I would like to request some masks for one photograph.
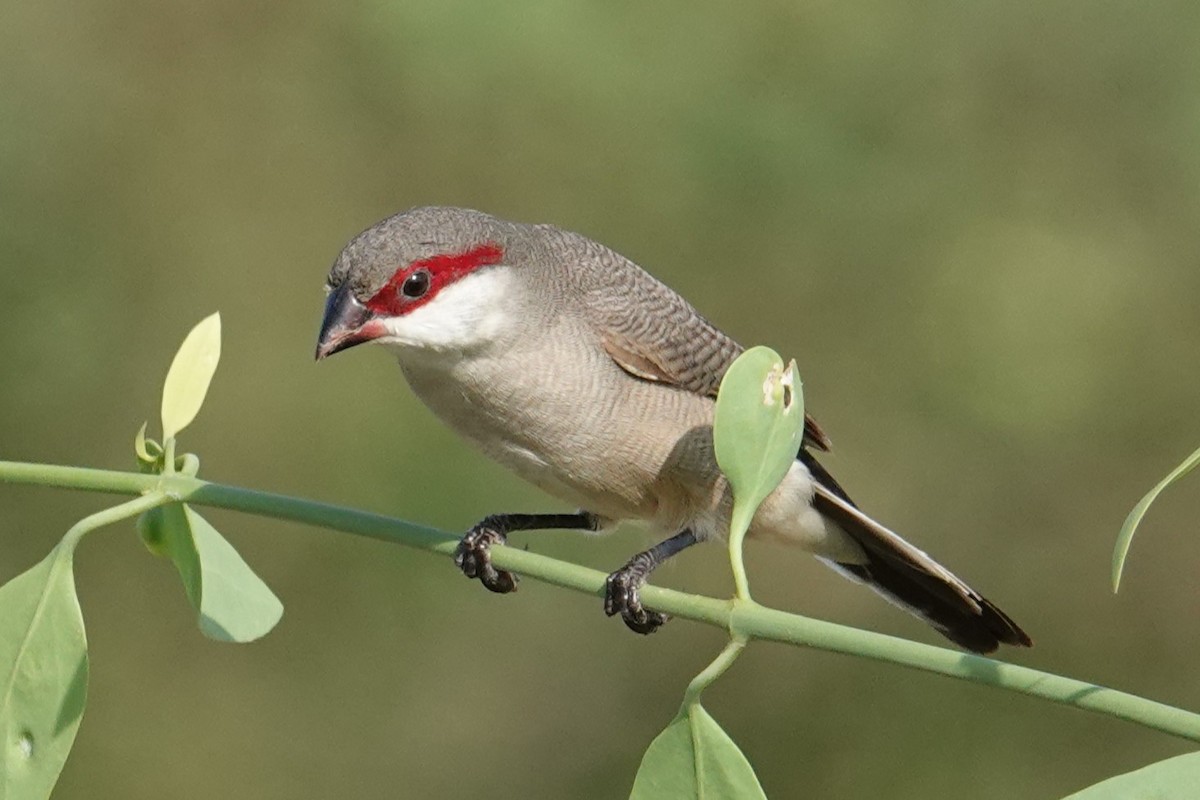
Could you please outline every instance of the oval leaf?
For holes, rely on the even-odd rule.
[[[1191,800],[1197,796],[1197,788],[1200,784],[1200,753],[1192,753],[1164,760],[1132,772],[1109,779],[1069,796],[1063,800],[1128,800],[1132,798],[1144,798],[1156,800]]]
[[[181,576],[189,600],[197,612],[200,631],[213,640],[231,642],[250,642],[268,633],[281,619],[283,608],[279,600],[212,525],[184,503],[162,507],[159,530],[167,549]]]
[[[219,313],[214,313],[195,326],[187,336],[178,351],[171,365],[164,384],[161,414],[164,440],[172,438],[193,421],[203,402],[220,357],[221,326]]]
[[[1125,561],[1137,528],[1148,509],[1161,492],[1194,469],[1200,462],[1200,448],[1194,452],[1139,501],[1127,517],[1119,533],[1113,554],[1112,573],[1112,581],[1114,594],[1118,591]]]
[[[752,767],[736,745],[699,703],[688,705],[649,746],[637,773],[630,800],[670,800],[733,798],[739,799],[767,798]]]
[[[743,353],[728,369],[722,381],[716,404],[713,435],[716,458],[732,487],[735,505],[735,525],[747,526],[761,502],[776,488],[791,466],[801,446],[804,424],[802,388],[794,361],[785,367],[780,356],[768,347],[755,347]]]
[[[220,641],[243,642],[252,641],[268,633],[280,621],[283,611],[282,603],[244,561],[230,543],[200,515],[185,505],[184,509],[190,524],[201,566],[203,587],[199,621],[201,630],[206,636]]]
[[[85,631],[73,580],[72,559],[70,547],[61,543],[39,564],[0,587],[0,748],[0,798],[48,798],[66,761],[82,717],[86,696],[88,670]]]

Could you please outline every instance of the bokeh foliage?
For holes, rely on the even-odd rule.
[[[387,213],[421,203],[454,203],[579,229],[637,259],[746,344],[764,342],[798,359],[809,408],[836,442],[827,464],[860,503],[978,586],[1032,632],[1039,646],[1014,658],[1197,709],[1200,691],[1187,677],[1199,657],[1196,498],[1185,481],[1147,518],[1118,599],[1108,589],[1112,537],[1132,504],[1197,442],[1200,219],[1200,7],[1187,3],[685,3],[681,2],[199,3],[59,1],[5,5],[0,45],[0,303],[9,342],[0,358],[0,456],[130,468],[129,434],[154,412],[162,367],[193,320],[219,307],[226,327],[221,379],[188,435],[210,478],[338,501],[458,529],[493,511],[550,509],[554,504],[462,446],[413,400],[383,353],[359,351],[312,366],[324,271],[345,238]],[[57,797],[138,798],[413,796],[613,797],[626,793],[644,748],[678,706],[678,690],[720,644],[720,634],[679,623],[644,641],[600,613],[598,603],[538,586],[495,599],[424,554],[242,518],[237,547],[289,607],[280,629],[250,649],[218,648],[198,637],[174,576],[146,557],[132,530],[85,546],[75,566],[91,640],[91,703]],[[937,679],[784,648],[755,647],[705,700],[752,761],[769,796],[1055,796],[1181,751],[1181,744],[1146,731]],[[913,621],[804,558],[750,543],[747,556],[758,600],[936,642]],[[37,563],[71,522],[98,507],[97,498],[3,487],[0,512],[0,579]],[[646,541],[635,531],[600,540],[531,533],[530,547],[612,569]],[[696,548],[658,580],[702,592],[729,591],[724,553]]]

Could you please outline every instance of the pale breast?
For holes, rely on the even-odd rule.
[[[612,519],[644,519],[667,532],[678,530],[712,507],[716,467],[711,448],[711,400],[682,391],[631,379],[601,353],[597,359],[587,352],[576,354],[567,366],[551,369],[542,358],[513,352],[503,365],[495,359],[462,359],[448,364],[446,359],[400,358],[401,366],[413,390],[440,419],[495,460],[543,490],[571,504]]]

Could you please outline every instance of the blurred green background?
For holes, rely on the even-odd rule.
[[[136,427],[156,414],[161,379],[184,332],[215,309],[225,321],[224,358],[205,409],[182,443],[202,456],[203,477],[372,509],[458,531],[488,513],[560,507],[459,443],[416,402],[383,351],[359,350],[315,366],[312,357],[326,269],[346,239],[383,216],[415,204],[458,204],[583,231],[639,261],[744,343],[767,343],[800,361],[810,408],[837,444],[827,464],[867,509],[930,551],[998,602],[1031,632],[1039,646],[1004,657],[1199,709],[1198,482],[1184,483],[1151,511],[1118,598],[1108,590],[1110,546],[1137,497],[1200,442],[1200,225],[1200,7],[1194,3],[741,2],[196,2],[55,0],[4,4],[0,37],[0,311],[9,340],[0,357],[0,457],[131,469]],[[644,748],[675,712],[684,684],[721,646],[720,632],[679,621],[646,640],[601,615],[599,601],[527,581],[516,596],[493,597],[427,553],[216,511],[209,514],[287,604],[282,626],[256,646],[218,646],[199,636],[171,566],[146,554],[129,525],[90,538],[77,562],[93,662],[90,705],[57,798],[396,797],[620,798],[626,795]],[[1052,797],[1189,748],[1186,743],[1110,720],[956,682],[831,655],[759,643],[706,695],[709,708],[749,756],[772,797]],[[800,555],[759,545],[749,555],[756,596],[787,609],[937,643],[937,634]],[[71,522],[109,500],[48,489],[0,486],[0,579],[39,560]],[[600,540],[560,532],[528,536],[531,549],[611,570],[647,540],[636,529]],[[731,589],[723,553],[698,547],[659,574],[663,584],[712,594]]]

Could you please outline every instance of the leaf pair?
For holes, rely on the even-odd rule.
[[[66,760],[83,714],[87,688],[88,662],[85,631],[73,579],[73,554],[80,538],[96,528],[140,515],[137,529],[153,552],[170,557],[177,567],[204,634],[219,641],[246,642],[260,637],[273,628],[282,615],[282,604],[208,521],[182,502],[173,502],[160,487],[141,497],[91,515],[73,526],[45,560],[0,587],[0,798],[44,798],[49,795]],[[164,387],[162,406],[163,444],[146,439],[144,425],[134,445],[142,472],[169,474],[176,472],[175,437],[198,413],[220,357],[220,319],[214,314],[193,328],[172,363]],[[184,471],[194,476],[199,461],[190,453],[178,459]]]
[[[136,523],[141,537],[151,552],[170,557],[181,575],[188,598],[197,613],[201,632],[218,641],[248,642],[267,634],[281,618],[283,605],[226,540],[209,522],[183,502],[148,510]],[[163,446],[144,438],[145,425],[134,443],[142,468],[173,472],[176,466],[163,458],[163,453],[173,454],[175,436],[194,420],[203,403],[220,358],[221,326],[219,314],[209,315],[187,334],[169,369],[164,384],[161,408]]]

